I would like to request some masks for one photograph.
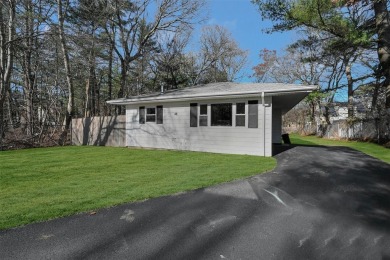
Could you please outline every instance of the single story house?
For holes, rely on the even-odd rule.
[[[272,156],[272,149],[273,143],[281,143],[282,127],[282,115],[292,108],[317,87],[309,86],[286,84],[256,83],[215,83],[186,88],[139,96],[108,101],[109,105],[126,105],[126,145],[130,147],[136,147],[170,149],[237,154],[243,154],[265,156]]]

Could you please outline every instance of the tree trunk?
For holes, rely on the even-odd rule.
[[[96,65],[95,44],[95,29],[96,31],[94,24],[92,24],[92,29],[91,34],[92,40],[90,43],[91,47],[90,47],[88,64],[89,68],[89,72],[88,79],[86,84],[86,88],[85,95],[86,93],[85,108],[85,117],[94,116],[96,115],[96,71],[95,73],[96,68],[95,63]]]
[[[108,73],[108,100],[111,100],[112,98],[112,93],[113,71],[113,65],[114,47],[115,42],[111,42],[110,46],[109,55]],[[108,110],[108,115],[111,115],[111,108],[109,105]]]
[[[90,67],[90,77],[91,95],[91,112],[92,116],[96,116],[97,110],[96,102],[97,98],[97,93],[96,88],[97,88],[96,84],[97,82],[95,68],[95,57],[93,57],[93,63]]]
[[[12,114],[12,101],[10,88],[10,84],[8,84],[6,93],[5,108],[6,114],[4,114],[4,118],[6,118],[7,126],[7,131],[13,133],[14,131],[14,126]]]
[[[26,133],[28,137],[32,137],[34,133],[34,119],[33,102],[35,77],[32,72],[32,60],[33,38],[34,31],[33,24],[33,4],[31,0],[27,0],[29,1],[25,1],[25,9],[26,11],[24,24],[25,28],[24,52],[23,53],[23,70],[24,86],[26,109]]]
[[[348,106],[348,118],[350,119],[354,117],[354,104],[353,93],[354,95],[353,86],[353,80],[351,70],[351,64],[348,62],[346,62],[345,73],[346,73],[348,90],[348,103],[347,108]]]
[[[124,98],[124,92],[127,82],[127,63],[125,60],[121,59],[121,80],[120,89],[118,93],[118,98]],[[121,115],[122,113],[122,106],[117,106],[118,110],[118,115]]]
[[[84,113],[84,117],[90,117],[90,83],[90,77],[89,77],[86,82],[85,92],[85,96]]]
[[[113,65],[114,47],[112,42],[110,46],[109,56],[108,73],[108,99],[111,100],[112,98],[112,93],[113,73]]]
[[[4,13],[3,12],[3,5],[8,6],[8,20],[7,22],[4,20],[2,15],[0,15],[0,147],[2,147],[3,139],[5,134],[4,115],[4,109],[5,101],[7,97],[7,89],[9,85],[12,72],[14,55],[14,50],[12,47],[11,42],[13,41],[15,33],[15,21],[16,3],[12,0],[4,1],[0,6],[0,14]]]
[[[314,101],[312,101],[310,105],[311,109],[310,116],[310,120],[313,124],[315,121],[315,107],[316,105]]]
[[[66,114],[65,121],[65,126],[59,140],[59,145],[65,145],[67,136],[70,129],[71,121],[74,114],[74,89],[71,74],[70,64],[69,57],[66,45],[66,42],[64,30],[64,16],[62,8],[62,0],[57,0],[57,13],[59,24],[58,26],[60,42],[62,51],[64,65],[66,74],[66,78],[68,89],[68,101]]]
[[[389,13],[387,9],[387,0],[374,0],[373,3],[375,15],[376,30],[378,37],[378,47],[377,51],[381,68],[382,73],[385,78],[385,83],[384,87],[386,88],[386,108],[390,110],[390,26]]]
[[[329,105],[330,104],[327,104],[324,106],[325,110],[324,115],[327,125],[330,125],[331,124],[330,120]]]

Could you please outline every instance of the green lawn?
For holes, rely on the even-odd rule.
[[[292,144],[311,145],[335,146],[344,146],[352,148],[362,152],[379,159],[385,162],[390,163],[390,149],[384,147],[373,143],[353,141],[335,140],[326,139],[313,136],[302,136],[295,134],[290,134],[290,137]]]
[[[69,147],[43,148],[0,152],[0,230],[25,224],[97,209],[127,202],[137,201],[183,191],[195,189],[250,176],[271,170],[277,165],[275,159],[255,156],[232,155],[192,152],[167,151],[101,147]]]

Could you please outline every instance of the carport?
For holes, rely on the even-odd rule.
[[[297,91],[291,92],[281,92],[273,94],[272,99],[272,129],[273,129],[272,136],[272,143],[277,145],[282,143],[282,138],[281,138],[283,131],[282,132],[283,123],[282,116],[284,115],[305,98],[308,94],[307,90],[302,90],[302,92]]]

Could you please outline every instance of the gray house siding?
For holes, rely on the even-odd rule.
[[[208,152],[270,156],[272,155],[272,97],[265,97],[265,106],[262,104],[261,99],[232,99],[203,100],[199,102],[194,101],[165,103],[152,103],[144,106],[152,108],[163,105],[163,124],[157,124],[154,122],[145,122],[145,124],[140,124],[139,119],[139,106],[135,105],[128,105],[126,111],[126,142],[127,146],[134,147],[157,148]],[[211,104],[232,103],[232,126],[211,126]],[[254,101],[258,101],[257,110],[257,127],[249,128],[249,106],[248,101]],[[245,103],[245,126],[236,126],[236,103]],[[207,126],[202,126],[199,124],[200,116],[200,105],[207,105]],[[197,103],[197,127],[190,127],[191,117],[191,103]]]

